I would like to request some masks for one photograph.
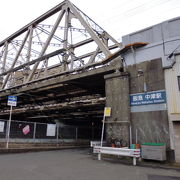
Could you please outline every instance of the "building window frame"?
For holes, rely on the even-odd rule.
[[[177,76],[178,86],[180,92],[180,76]]]

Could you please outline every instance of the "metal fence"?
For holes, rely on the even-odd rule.
[[[60,126],[57,124],[52,124],[35,122],[15,121],[13,120],[11,121],[10,134],[10,139],[30,139],[34,140],[39,139],[58,139],[56,140],[63,139],[71,139],[76,140],[80,139],[93,140],[100,139],[101,133],[101,128],[89,127],[68,126],[66,125]],[[6,120],[0,119],[0,139],[6,139],[7,137],[7,131],[8,121]]]

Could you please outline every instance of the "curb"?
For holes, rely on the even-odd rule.
[[[24,148],[12,148],[6,149],[4,148],[0,149],[0,154],[8,154],[19,153],[34,152],[49,151],[61,150],[68,149],[83,148],[87,148],[87,146],[63,146],[61,147],[40,147]]]

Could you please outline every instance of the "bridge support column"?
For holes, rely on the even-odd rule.
[[[123,144],[129,145],[129,140],[130,134],[129,130],[130,124],[130,110],[129,89],[129,74],[124,72],[117,72],[112,74],[106,75],[104,76],[105,80],[106,96],[106,107],[110,107],[112,108],[112,112],[111,117],[107,117],[106,120],[106,140],[111,143],[113,139],[123,140]]]
[[[3,77],[0,77],[0,89],[2,87],[3,83]]]

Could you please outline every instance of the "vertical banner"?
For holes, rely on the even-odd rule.
[[[46,136],[55,136],[56,130],[56,124],[47,124],[47,129]]]

